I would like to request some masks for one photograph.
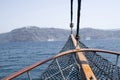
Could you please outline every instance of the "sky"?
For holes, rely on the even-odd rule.
[[[57,28],[69,29],[70,19],[70,0],[0,0],[0,33],[8,32],[14,29],[23,27],[32,26],[37,26],[41,28],[46,28],[44,27],[50,28],[48,27]],[[81,17],[80,24],[80,28],[84,28],[88,27],[98,29],[120,29],[120,0],[82,0],[81,11]],[[74,25],[75,30],[76,28],[76,20],[77,0],[73,0],[74,2],[74,20],[73,18]]]

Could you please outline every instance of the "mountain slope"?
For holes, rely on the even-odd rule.
[[[0,34],[0,42],[16,42],[31,41],[47,41],[49,39],[54,39],[55,41],[59,41],[67,39],[69,31],[67,30],[52,28],[45,28],[31,27],[27,28],[29,27],[22,27],[24,28],[15,29],[10,32],[2,34]]]
[[[32,42],[39,41],[49,41],[47,40],[62,41],[67,40],[68,36],[69,36],[70,32],[69,30],[54,28],[41,28],[33,26],[31,27],[25,27],[12,30],[11,32],[0,34],[0,43],[7,42],[23,42],[34,41]],[[84,40],[88,39],[86,38],[95,39],[120,39],[120,30],[104,30],[96,29],[88,28],[84,28],[80,30],[80,38]],[[74,32],[75,34],[75,31]]]

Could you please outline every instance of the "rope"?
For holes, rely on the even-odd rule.
[[[73,0],[71,0],[71,24],[73,20]]]
[[[72,35],[73,30],[72,32],[73,24],[73,0],[71,0],[71,22],[70,23],[71,33]]]
[[[81,4],[81,0],[78,0],[78,5],[77,18],[77,31],[76,36],[77,42],[79,39],[79,26],[80,20],[80,16]]]
[[[63,78],[63,80],[65,80],[65,78],[63,74],[62,70],[57,59],[56,60],[57,64],[61,74]]]

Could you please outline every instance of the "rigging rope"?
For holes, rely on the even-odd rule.
[[[80,20],[80,16],[81,4],[81,0],[78,0],[78,5],[77,18],[77,27],[76,38],[78,42],[79,40],[79,26]]]
[[[70,22],[71,34],[72,34],[73,22],[73,0],[71,0],[71,22]]]
[[[73,0],[71,0],[71,24],[73,20]]]
[[[78,5],[77,18],[77,27],[76,38],[78,42],[79,40],[79,29],[80,17],[81,4],[81,0],[78,0]],[[73,0],[71,0],[71,22],[70,23],[71,33],[72,35],[73,22]]]

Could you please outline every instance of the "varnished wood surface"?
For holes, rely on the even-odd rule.
[[[79,59],[81,68],[82,68],[84,75],[86,79],[87,80],[92,80],[90,79],[94,80],[97,80],[93,72],[92,71],[92,70],[87,62],[87,60],[85,56],[84,56],[82,52],[78,52],[76,53]],[[71,35],[71,36],[73,43],[76,48],[74,49],[79,49],[80,51],[80,45],[79,47],[78,43],[72,34]]]

